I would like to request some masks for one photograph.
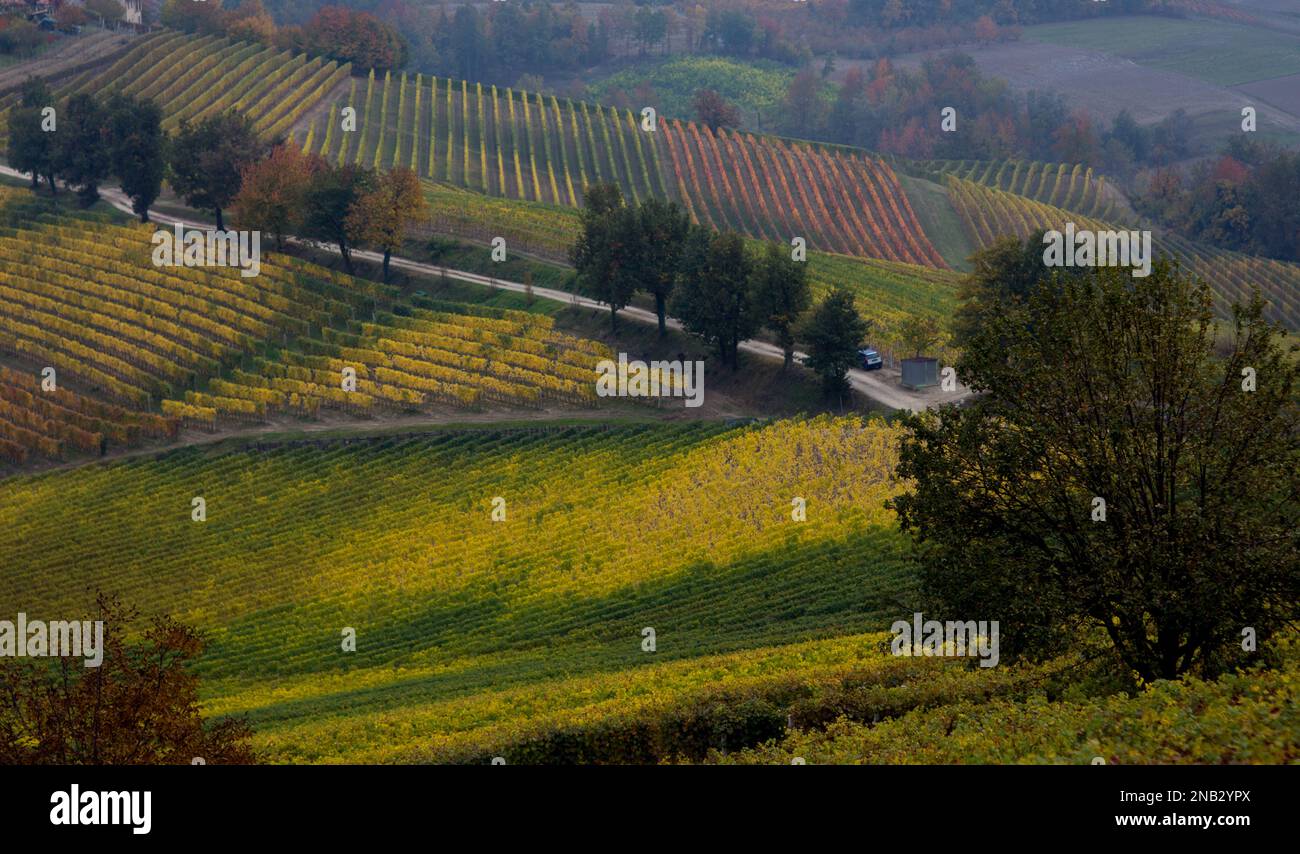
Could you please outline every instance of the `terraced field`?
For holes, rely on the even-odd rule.
[[[402,74],[354,80],[349,97],[294,134],[306,148],[333,162],[353,162],[376,168],[406,165],[426,179],[502,198],[573,207],[581,206],[584,186],[599,181],[617,183],[630,201],[653,196],[678,198],[697,222],[761,238],[789,239],[797,235],[823,250],[939,267],[946,266],[922,231],[891,169],[871,157],[748,135],[716,134],[691,122],[662,121],[655,132],[644,131],[631,112],[480,84]],[[345,119],[355,121],[356,131],[345,130]]]
[[[991,161],[943,160],[917,161],[915,165],[922,170],[938,176],[953,176],[1098,219],[1117,222],[1123,211],[1116,203],[1116,192],[1107,187],[1105,176],[1094,175],[1092,169],[1078,164],[1056,164],[1014,159]]]
[[[594,404],[594,364],[609,354],[604,346],[558,332],[551,316],[417,299],[415,307],[396,298],[396,291],[283,256],[265,256],[259,276],[244,278],[233,268],[158,268],[151,263],[151,226],[118,225],[98,216],[70,216],[20,190],[2,189],[0,199],[0,353],[27,365],[55,367],[58,377],[96,399],[32,394],[33,371],[6,379],[0,404],[0,449],[11,462],[23,462],[29,453],[60,459],[66,449],[97,451],[106,437],[116,444],[134,444],[141,435],[174,438],[179,423],[213,429],[219,420],[260,421],[278,415],[316,416],[323,408],[370,416],[385,411],[425,411],[432,407],[536,407],[544,402]],[[355,386],[344,386],[344,368],[352,371]]]
[[[648,135],[640,133],[630,112],[459,80],[386,73],[377,79],[373,73],[366,79],[353,79],[349,96],[295,135],[305,147],[333,162],[352,162],[376,168],[406,165],[423,177],[495,196],[579,207],[585,185],[598,181],[616,182],[630,200],[664,194],[656,149]],[[355,109],[356,131],[344,130],[344,109]]]
[[[404,310],[403,314],[376,313],[376,322],[356,322],[322,330],[324,341],[313,345],[310,353],[285,347],[272,358],[253,357],[254,372],[235,370],[225,379],[211,379],[206,392],[186,391],[183,401],[163,401],[163,411],[214,427],[219,416],[258,420],[283,412],[313,417],[324,407],[370,416],[383,409],[419,411],[436,404],[476,409],[488,405],[534,407],[546,402],[596,405],[595,381],[597,361],[613,356],[605,346],[556,331],[550,316],[490,308],[423,301],[433,309]],[[350,370],[356,388],[344,388],[344,376]]]
[[[1153,254],[1178,259],[1185,268],[1209,283],[1215,294],[1217,309],[1226,314],[1234,301],[1245,302],[1256,287],[1268,304],[1266,315],[1292,331],[1300,330],[1300,264],[1257,258],[1226,250],[1207,248],[1171,234],[1153,240]],[[1079,229],[1110,230],[1117,226],[972,182],[950,177],[950,197],[966,225],[973,244],[983,248],[1002,236],[1013,235],[1023,238],[1040,229],[1063,230],[1067,222],[1074,222]]]
[[[860,152],[851,152],[720,130],[716,135],[706,127],[674,120],[661,125],[661,145],[667,152],[678,195],[696,220],[720,230],[732,230],[785,243],[798,235],[820,250],[943,268],[947,266],[921,227],[893,171],[885,164]]]
[[[63,388],[44,389],[38,375],[0,367],[0,462],[20,466],[35,456],[61,460],[79,453],[102,453],[109,445],[133,447],[148,439],[175,439],[179,428],[178,420],[107,404]]]
[[[526,762],[525,741],[578,728],[598,728],[637,714],[668,714],[725,690],[775,698],[852,678],[880,681],[911,668],[863,633],[883,630],[910,590],[899,537],[881,503],[896,487],[891,476],[896,428],[879,423],[822,419],[731,429],[709,424],[537,430],[463,429],[345,444],[306,442],[217,455],[194,449],[58,474],[0,480],[0,546],[16,570],[0,576],[0,602],[26,602],[30,612],[80,613],[97,588],[118,592],[147,611],[164,609],[211,632],[212,644],[202,666],[210,713],[250,712],[260,748],[279,761],[477,761],[498,753]],[[951,686],[928,661],[912,696]],[[199,494],[206,500],[207,522],[191,522],[190,501]],[[791,498],[807,499],[807,522],[791,520]],[[342,652],[340,640],[345,627],[356,629],[356,652]],[[643,651],[646,627],[655,630],[655,652]],[[765,706],[757,718],[770,727],[774,712]],[[35,536],[54,527],[59,538]]]
[[[196,121],[234,107],[254,120],[259,131],[269,137],[284,135],[319,100],[351,75],[349,65],[279,50],[259,43],[235,41],[214,36],[195,37],[164,30],[136,40],[132,49],[106,69],[92,70],[52,81],[55,96],[60,99],[80,92],[109,93],[116,92],[154,100],[163,107],[165,128],[173,129],[184,119]],[[17,91],[0,99],[0,112],[6,112],[17,102]]]

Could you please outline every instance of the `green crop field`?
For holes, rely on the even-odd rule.
[[[1023,34],[1026,39],[1111,53],[1153,69],[1178,73],[1223,86],[1231,86],[1300,72],[1300,35],[1217,20],[1185,20],[1146,16],[1124,16],[1026,27]]]
[[[0,578],[0,601],[28,603],[28,610],[85,608],[96,588],[117,592],[148,610],[166,610],[211,632],[213,642],[202,667],[212,712],[250,711],[262,746],[277,760],[377,760],[450,758],[505,747],[529,724],[563,726],[633,710],[661,666],[697,673],[675,689],[688,694],[715,680],[717,664],[698,658],[752,649],[780,658],[778,646],[882,630],[909,588],[898,535],[881,503],[891,492],[895,428],[850,419],[784,422],[761,428],[725,429],[715,425],[520,430],[448,430],[411,438],[391,437],[358,444],[302,443],[269,450],[212,454],[189,448],[162,457],[0,482],[0,544],[15,570]],[[840,670],[859,658],[880,658],[875,644],[845,639],[817,655]],[[342,653],[338,639],[346,626],[357,631],[356,653]],[[793,496],[808,500],[807,522],[790,521]],[[191,498],[206,498],[207,522],[191,522]],[[641,651],[646,626],[657,633],[657,652]],[[805,656],[794,655],[776,670],[789,675]],[[504,499],[504,521],[492,521],[495,497]],[[36,530],[60,530],[57,540],[34,535]]]
[[[695,114],[692,102],[697,92],[703,89],[713,89],[729,102],[740,108],[745,127],[759,131],[775,122],[776,113],[795,74],[791,67],[772,62],[746,62],[719,56],[690,56],[640,62],[590,85],[588,91],[593,100],[613,104],[616,92],[635,99],[639,87],[649,86],[663,115],[683,119],[693,118]]]
[[[259,131],[269,137],[283,135],[320,99],[350,75],[351,66],[248,42],[210,37],[191,37],[164,30],[136,41],[133,48],[106,69],[90,71],[51,82],[58,98],[81,92],[107,93],[118,92],[156,101],[163,108],[165,129],[173,130],[183,120],[197,121],[232,107],[253,119]],[[0,100],[0,111],[6,111],[17,102],[18,92],[12,92]]]

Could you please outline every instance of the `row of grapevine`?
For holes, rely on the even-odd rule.
[[[33,454],[60,460],[74,452],[101,453],[110,445],[134,446],[149,438],[175,438],[179,424],[175,421],[148,413],[131,411],[104,403],[58,386],[56,376],[54,388],[44,388],[38,374],[0,367],[0,460],[22,465]]]
[[[404,74],[375,79],[373,73],[364,86],[354,86],[349,94],[299,132],[304,147],[334,162],[354,162],[377,168],[411,166],[420,176],[500,197],[572,206],[580,205],[584,186],[598,179],[618,183],[630,199],[666,194],[652,152],[654,140],[644,140],[631,112],[484,84]],[[358,121],[356,131],[343,130],[341,116],[344,107],[354,107]]]
[[[1174,234],[1153,239],[1153,255],[1178,259],[1187,270],[1205,280],[1215,293],[1218,310],[1226,314],[1233,302],[1245,303],[1256,289],[1267,302],[1266,315],[1294,332],[1300,328],[1300,264],[1258,258],[1225,250],[1203,247]],[[1074,222],[1076,229],[1111,230],[1117,226],[969,181],[949,177],[949,196],[965,227],[973,245],[984,249],[1000,237],[1013,235],[1023,239],[1038,230],[1064,230],[1066,223]]]
[[[942,182],[946,176],[952,176],[1018,195],[1101,220],[1114,221],[1123,215],[1116,201],[1118,193],[1108,187],[1104,176],[1095,174],[1091,168],[1080,164],[1048,163],[1015,159],[989,161],[947,160],[918,161],[915,166]]]
[[[926,236],[892,170],[879,160],[770,137],[713,131],[690,122],[665,121],[660,130],[679,194],[697,220],[720,230],[730,229],[759,238],[787,243],[795,236],[803,237],[809,246],[827,251],[943,268],[947,266]]]
[[[264,259],[260,276],[245,279],[233,268],[156,267],[153,263],[150,226],[117,226],[93,217],[69,217],[50,211],[21,191],[6,190],[0,226],[0,351],[48,366],[118,403],[141,407],[220,372],[263,343],[307,334],[314,327],[340,322],[373,305],[374,298],[388,293],[377,286],[358,283],[345,287],[330,274],[307,272],[299,262]]]
[[[88,605],[87,577],[150,610],[182,614],[213,634],[203,661],[210,714],[255,713],[258,745],[278,761],[464,760],[475,747],[518,745],[539,727],[574,725],[689,701],[725,682],[729,688],[839,679],[854,671],[950,690],[947,672],[983,673],[934,661],[915,671],[860,632],[887,628],[893,599],[909,590],[906,550],[882,504],[898,487],[892,476],[898,428],[854,419],[816,419],[728,429],[718,423],[575,427],[465,428],[346,441],[306,439],[219,454],[195,449],[75,473],[0,482],[0,544],[13,570],[0,576],[0,597],[45,612],[75,614]],[[341,658],[329,633],[308,627],[356,626],[358,651]],[[640,646],[646,624],[659,632],[658,657],[649,659]],[[810,511],[804,523],[789,517],[791,495],[806,497]],[[191,497],[205,497],[207,522],[191,521]],[[493,523],[494,496],[505,513]],[[76,577],[51,570],[78,566]]]
[[[435,405],[477,409],[485,405],[537,407],[544,402],[586,404],[595,403],[595,363],[612,355],[603,345],[556,332],[550,316],[441,302],[436,309],[415,309],[405,316],[377,313],[375,321],[350,324],[352,330],[329,327],[311,353],[284,348],[273,358],[255,358],[256,372],[233,371],[228,378],[209,381],[206,391],[186,391],[183,400],[165,402],[188,420],[212,427],[217,417],[259,421],[278,413],[314,416],[322,409],[340,409],[355,415],[372,415],[384,411],[421,411]],[[199,408],[194,414],[181,411],[180,404]]]
[[[163,110],[165,128],[172,131],[184,120],[194,122],[233,108],[255,120],[258,131],[268,137],[286,135],[297,121],[350,76],[351,65],[276,49],[256,42],[235,41],[214,36],[189,36],[161,30],[143,38],[120,59],[102,71],[92,71],[53,81],[52,88],[59,99],[78,93],[119,93],[156,101]],[[16,92],[0,100],[0,114],[17,103]]]

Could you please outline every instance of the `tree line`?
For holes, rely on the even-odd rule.
[[[679,320],[685,330],[715,348],[720,362],[734,371],[739,368],[739,345],[763,329],[770,331],[783,352],[786,369],[793,363],[796,338],[809,346],[806,364],[818,374],[829,397],[847,393],[847,371],[854,366],[870,326],[857,310],[852,292],[837,288],[814,308],[805,262],[789,247],[770,242],[756,253],[739,233],[714,231],[693,223],[678,203],[654,198],[628,205],[616,184],[600,183],[586,187],[581,234],[570,251],[579,292],[608,304],[612,331],[617,329],[617,315],[639,292],[654,298],[660,336],[665,335],[668,313]]]
[[[207,0],[197,3],[192,0],[166,0],[161,11],[162,25],[187,32],[224,35],[233,38],[261,42],[282,49],[310,53],[353,65],[355,72],[362,72],[372,68],[381,71],[402,68],[408,60],[407,44],[394,26],[365,11],[358,11],[343,5],[324,6],[302,25],[279,26],[260,0],[243,0],[233,9],[224,8],[221,0]]]
[[[1185,169],[1168,168],[1156,171],[1146,183],[1146,192],[1136,199],[1139,211],[1151,215],[1190,238],[1228,249],[1291,261],[1300,261],[1300,154],[1266,143],[1251,142],[1243,136],[1231,140],[1218,158],[1207,160]]]
[[[282,139],[266,140],[259,136],[252,120],[233,109],[193,123],[182,121],[174,137],[162,130],[162,113],[156,102],[113,94],[104,99],[88,94],[75,94],[56,107],[48,85],[35,77],[24,84],[19,105],[10,115],[7,150],[10,166],[31,175],[33,191],[44,185],[57,195],[59,182],[74,188],[82,206],[91,207],[100,197],[99,188],[115,176],[141,222],[150,222],[150,209],[160,196],[164,182],[191,207],[213,214],[218,231],[226,229],[226,213],[231,210],[239,227],[268,232],[282,251],[287,236],[296,234],[337,245],[345,270],[354,272],[352,253],[355,246],[371,246],[384,253],[383,276],[388,279],[392,254],[401,247],[407,228],[425,216],[426,204],[417,175],[405,167],[381,173],[350,164],[336,167]]]

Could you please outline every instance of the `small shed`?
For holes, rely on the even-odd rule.
[[[939,385],[939,362],[937,358],[919,357],[901,360],[902,373],[901,384],[906,388],[915,390]]]

